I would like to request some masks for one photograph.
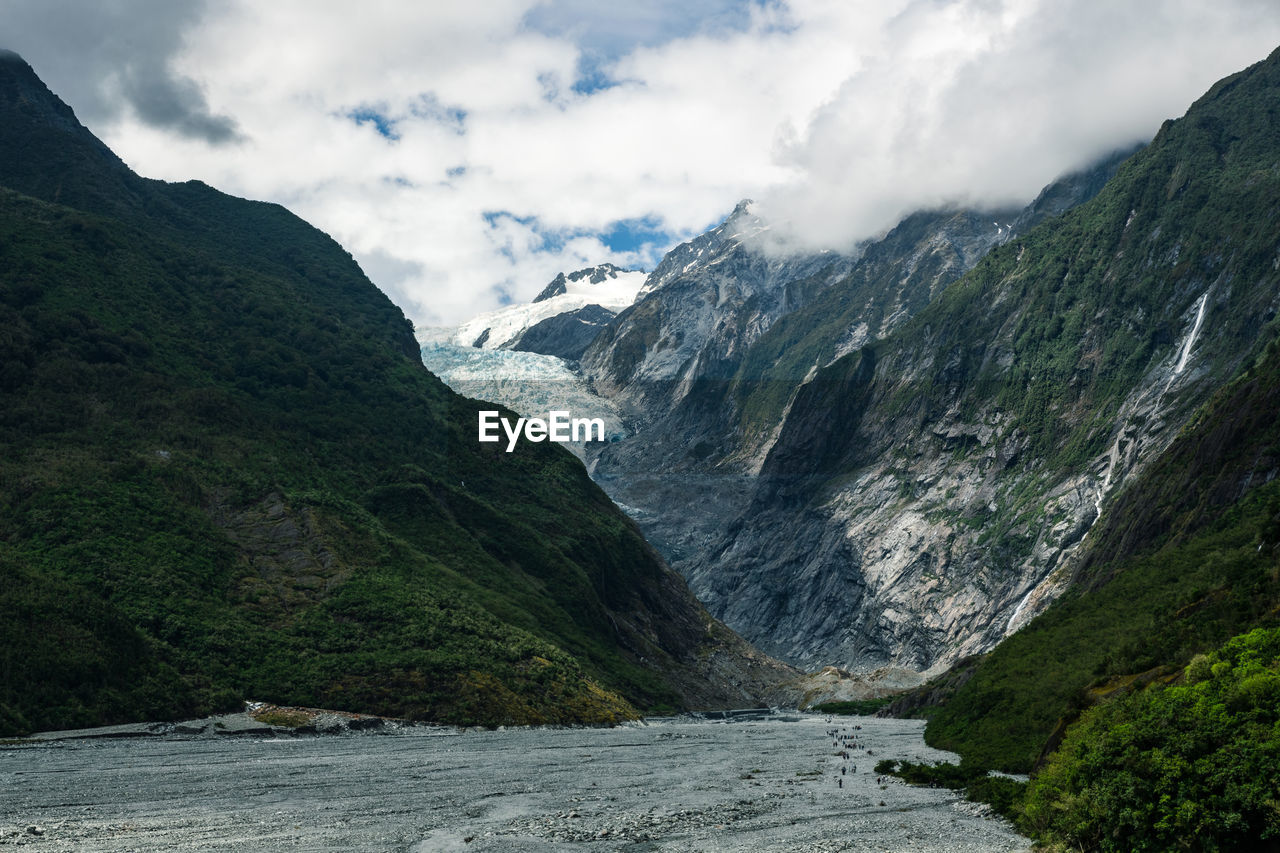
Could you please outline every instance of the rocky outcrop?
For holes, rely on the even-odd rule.
[[[531,325],[506,345],[506,349],[556,356],[571,361],[579,359],[605,326],[615,316],[615,312],[601,306],[592,304],[556,315]]]

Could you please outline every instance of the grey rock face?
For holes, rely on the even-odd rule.
[[[1141,185],[1120,187],[1062,227],[1068,239],[1040,230],[994,253],[977,272],[880,341],[872,340],[813,370],[796,391],[756,478],[750,502],[710,553],[679,565],[710,610],[764,650],[803,665],[834,662],[859,670],[887,664],[933,673],[970,654],[985,651],[1038,613],[1061,592],[1110,498],[1162,453],[1197,408],[1249,358],[1280,302],[1274,265],[1260,276],[1250,259],[1253,235],[1222,237],[1210,216],[1197,234],[1186,214],[1150,204]],[[1038,374],[1063,378],[1051,389]]]
[[[756,296],[771,263],[737,242],[725,243],[735,220],[673,251],[651,275],[641,299],[606,329],[584,356],[582,368],[600,392],[631,414],[633,436],[598,451],[592,476],[637,520],[648,537],[679,570],[717,544],[726,526],[747,508],[755,475],[777,436],[792,396],[810,373],[847,351],[884,336],[917,311],[1011,231],[984,214],[953,212],[913,215],[855,260],[824,255],[793,260],[776,270],[765,300]],[[803,360],[787,362],[789,354],[804,347],[810,337],[818,340]],[[721,301],[721,292],[740,293],[751,286],[743,299]],[[746,420],[744,410],[767,409],[759,421]],[[695,591],[704,596],[711,591],[694,580]],[[817,266],[825,273],[815,279],[810,272]],[[749,216],[741,206],[734,216]]]
[[[618,315],[581,357],[581,371],[599,394],[611,400],[629,420],[631,435],[623,442],[595,449],[593,476],[629,512],[669,560],[679,561],[710,548],[750,495],[750,475],[744,466],[720,464],[733,449],[734,411],[727,398],[750,347],[780,318],[808,303],[814,296],[848,273],[855,259],[829,252],[797,257],[769,257],[756,250],[752,239],[767,227],[743,201],[720,226],[672,250],[650,275],[635,304]]]
[[[572,361],[577,361],[606,325],[616,315],[613,311],[598,305],[589,305],[582,308],[560,314],[532,325],[511,342],[505,345],[504,349],[552,355]]]
[[[807,303],[812,295],[846,275],[854,260],[831,253],[789,257],[770,257],[752,248],[751,239],[769,226],[749,212],[749,202],[742,202],[722,225],[671,251],[649,276],[635,304],[621,313],[582,356],[583,373],[591,377],[602,394],[662,412],[681,401],[698,380],[731,379],[743,354],[777,319]]]
[[[925,671],[993,644],[1050,600],[1056,588],[1049,578],[1096,518],[1099,485],[1090,475],[1043,484],[1044,514],[1052,522],[1021,532],[1016,554],[994,553],[982,544],[1010,491],[1026,483],[1028,442],[997,408],[874,416],[867,432],[858,430],[859,419],[897,393],[907,399],[955,372],[924,347],[878,365],[875,342],[887,339],[994,248],[1095,194],[1124,158],[1122,153],[1083,173],[1063,178],[1022,211],[939,211],[915,214],[851,259],[825,255],[777,260],[752,253],[749,235],[764,226],[743,203],[722,226],[672,251],[651,275],[635,305],[620,314],[583,356],[582,371],[633,419],[634,435],[599,451],[592,475],[632,516],[713,613],[762,649],[804,666],[834,664],[863,672],[890,665]],[[1152,405],[1133,400],[1127,417],[1151,433]],[[1139,460],[1130,439],[1119,477]]]
[[[804,665],[839,659],[854,668],[891,664],[923,671],[942,669],[966,655],[986,650],[1042,609],[1059,593],[1084,537],[1103,511],[1105,501],[1166,447],[1201,400],[1240,363],[1239,329],[1225,328],[1212,337],[1194,333],[1197,304],[1173,297],[1164,310],[1182,331],[1102,422],[1106,449],[1080,470],[1054,470],[1032,451],[1032,439],[1006,410],[967,377],[958,377],[956,393],[939,395],[953,404],[939,412],[918,389],[945,381],[946,366],[931,360],[939,350],[897,342],[878,361],[865,351],[819,375],[800,394],[756,484],[751,505],[709,557],[682,566],[709,609],[765,651]],[[1011,343],[996,323],[984,348],[989,356]],[[919,394],[920,404],[895,413],[891,400]],[[1200,352],[1199,360],[1179,366],[1182,350]],[[1258,299],[1256,294],[1237,300],[1235,310]],[[843,405],[826,405],[838,395]]]

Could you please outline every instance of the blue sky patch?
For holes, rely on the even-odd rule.
[[[584,52],[578,64],[577,73],[577,78],[571,88],[573,92],[579,95],[590,95],[619,85],[618,81],[614,79],[605,71],[604,63],[600,58]]]
[[[769,0],[650,0],[633,4],[600,3],[596,0],[549,0],[538,5],[526,14],[522,24],[532,30],[573,40],[579,47],[609,59],[620,57],[639,47],[656,45],[701,32],[741,32],[749,28],[752,10],[767,5]]]
[[[507,220],[529,227],[537,241],[531,249],[535,252],[558,252],[571,240],[582,237],[594,237],[600,240],[611,254],[640,254],[644,268],[651,268],[676,241],[676,236],[661,227],[660,219],[652,216],[615,221],[603,230],[579,229],[544,229],[536,216],[519,216],[507,211],[486,211],[481,215],[489,228],[496,228],[502,220]],[[514,262],[518,258],[509,246],[498,246],[497,251]],[[609,257],[601,257],[590,262],[597,263],[613,260]]]
[[[664,250],[674,242],[674,235],[662,228],[657,217],[644,217],[636,219],[622,220],[612,223],[609,228],[598,235],[607,247],[613,252],[629,252],[642,251],[645,246],[656,246]]]
[[[354,121],[357,125],[371,124],[380,135],[389,140],[399,140],[399,135],[395,128],[395,121],[383,113],[370,107],[361,107],[347,113],[347,117]]]

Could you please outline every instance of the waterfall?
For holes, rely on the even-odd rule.
[[[1197,315],[1191,331],[1184,343],[1176,366],[1174,370],[1174,376],[1182,373],[1185,367],[1194,343],[1199,332],[1203,321],[1207,304],[1208,291],[1200,297],[1198,302]]]
[[[1095,518],[1089,529],[1101,518],[1103,502],[1111,486],[1122,453],[1126,452],[1131,440],[1141,441],[1141,433],[1139,428],[1132,426],[1127,416],[1121,422],[1120,429],[1108,453],[1107,467],[1101,484],[1094,498]],[[1180,345],[1176,363],[1164,386],[1159,392],[1151,409],[1157,413],[1161,412],[1163,399],[1175,379],[1184,371],[1204,320],[1210,291],[1207,290],[1197,301],[1196,316],[1191,329]],[[1126,433],[1132,429],[1138,433],[1137,437],[1130,435],[1127,440]],[[1127,463],[1121,471],[1122,478],[1128,467]]]
[[[1013,632],[1015,623],[1026,605],[1031,595],[1033,590],[1028,590],[1015,609],[1006,626],[1005,635],[1006,636]]]

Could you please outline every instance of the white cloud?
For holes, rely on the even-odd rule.
[[[802,131],[779,146],[778,157],[796,168],[797,180],[770,189],[755,210],[762,215],[787,221],[790,227],[773,230],[785,241],[802,248],[849,245],[850,240],[882,231],[913,210],[953,202],[992,206],[1026,201],[1049,181],[1129,143],[1148,140],[1164,119],[1179,115],[1216,80],[1266,56],[1280,38],[1280,8],[1251,0],[1208,6],[1184,0],[1143,3],[1103,3],[1092,0],[1030,0],[1026,2],[912,3],[884,24],[882,50],[843,82],[837,95],[814,114]]]
[[[763,213],[791,224],[777,229],[794,247],[843,245],[889,227],[904,212],[950,200],[984,203],[1027,199],[1054,176],[1129,141],[1150,137],[1164,118],[1179,114],[1215,80],[1265,56],[1280,39],[1280,13],[1269,0],[1225,0],[1208,7],[1192,0],[1119,4],[1090,0],[860,0],[654,2],[627,7],[574,0],[487,0],[483,3],[303,2],[189,4],[148,44],[150,68],[164,69],[196,120],[230,120],[241,141],[219,144],[128,107],[124,93],[76,82],[87,68],[104,75],[129,52],[114,50],[93,57],[85,37],[61,39],[67,16],[41,13],[43,0],[8,0],[23,9],[11,43],[126,161],[143,174],[170,179],[199,178],[229,192],[281,202],[339,239],[416,322],[455,322],[511,299],[530,299],[556,272],[603,261],[653,264],[662,245],[611,251],[600,236],[615,221],[645,219],[674,239],[704,229],[749,195]],[[121,14],[91,26],[124,28],[130,16]],[[380,134],[374,113],[395,138]],[[140,10],[153,0],[128,0]]]

